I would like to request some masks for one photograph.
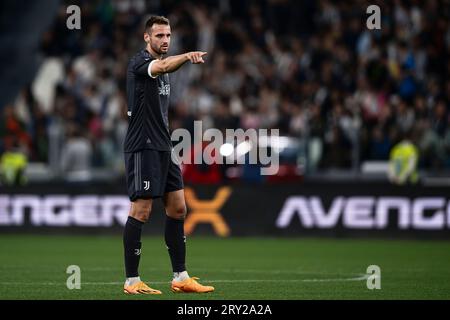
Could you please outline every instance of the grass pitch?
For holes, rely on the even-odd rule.
[[[308,299],[450,299],[450,242],[432,241],[365,240],[274,238],[237,238],[189,237],[187,244],[187,264],[190,275],[201,277],[200,282],[214,285],[217,291],[207,294],[175,294],[170,291],[171,268],[163,237],[144,237],[140,269],[141,278],[164,293],[160,296],[132,296],[121,293],[124,278],[122,240],[120,236],[62,236],[0,235],[0,299],[168,299],[172,300],[181,299],[281,299],[285,300]],[[81,267],[81,290],[70,290],[65,286],[69,275],[65,271],[70,264]],[[370,265],[378,265],[381,269],[381,290],[368,290],[366,269]]]

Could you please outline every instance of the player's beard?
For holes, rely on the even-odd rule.
[[[169,47],[168,45],[166,50],[162,50],[162,48],[163,46],[156,47],[158,46],[152,44],[151,42],[150,45],[153,51],[157,53],[158,55],[162,55],[167,53],[169,48]]]
[[[162,45],[159,49],[159,53],[162,54],[167,54],[169,48],[168,44],[163,50],[163,46]]]

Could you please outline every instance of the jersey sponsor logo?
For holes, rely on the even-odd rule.
[[[360,196],[347,197],[338,196],[333,199],[327,210],[319,196],[308,197],[298,196],[291,196],[285,202],[276,221],[276,227],[281,228],[286,228],[293,223],[294,217],[298,217],[303,228],[309,228],[330,229],[340,225],[348,229],[386,229],[392,220],[389,215],[394,214],[396,218],[397,227],[403,230],[407,229],[424,230],[442,230],[450,227],[450,201],[442,197],[423,197],[412,199],[401,197],[382,197]]]
[[[144,181],[144,190],[149,190],[150,186],[150,181]]]
[[[167,96],[170,95],[170,84],[164,84],[166,85],[162,85],[158,87],[159,91],[159,95],[163,95]]]

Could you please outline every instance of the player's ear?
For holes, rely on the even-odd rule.
[[[149,43],[150,39],[150,35],[146,32],[144,32],[144,41],[147,43]]]

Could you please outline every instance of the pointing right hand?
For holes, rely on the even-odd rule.
[[[191,63],[196,64],[204,63],[203,56],[207,54],[207,52],[195,51],[193,52],[191,52],[187,53],[187,56]]]

